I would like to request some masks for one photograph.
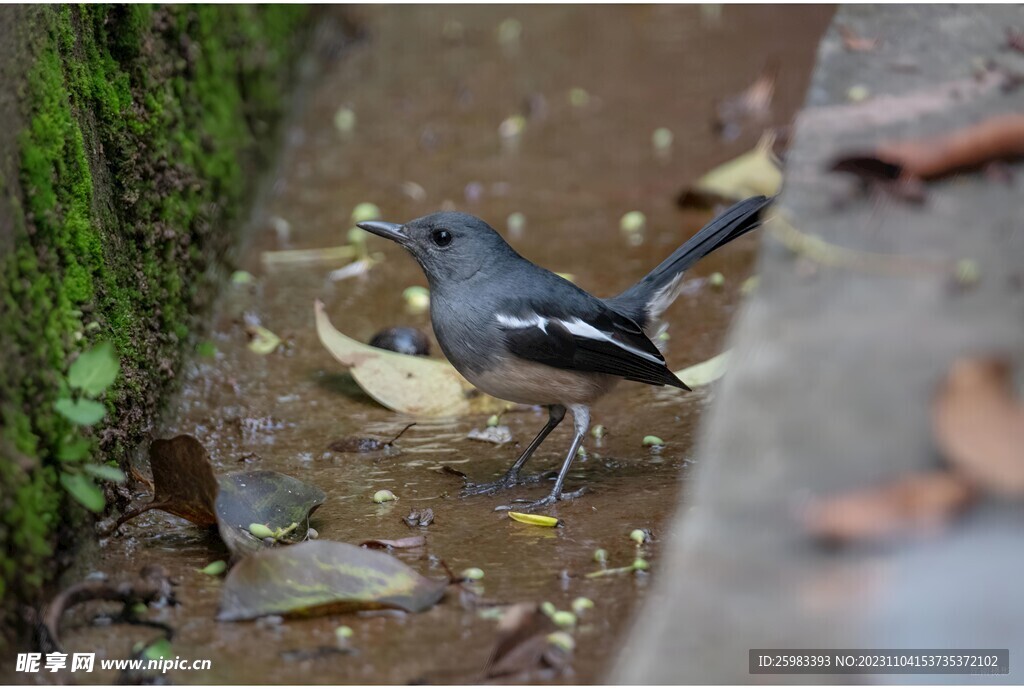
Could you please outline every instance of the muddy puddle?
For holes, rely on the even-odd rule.
[[[710,393],[675,393],[625,383],[594,408],[594,422],[609,429],[602,442],[587,439],[588,460],[576,462],[566,487],[589,486],[583,499],[548,510],[565,521],[564,529],[543,529],[511,522],[492,508],[512,497],[540,497],[548,487],[523,487],[504,495],[458,499],[459,479],[435,470],[445,464],[485,481],[504,471],[547,418],[542,409],[506,414],[515,442],[499,447],[464,439],[487,418],[421,422],[402,437],[400,456],[378,457],[327,452],[328,443],[349,434],[393,436],[409,421],[366,398],[320,344],[313,327],[313,302],[322,299],[336,328],[364,342],[387,325],[410,325],[430,331],[428,317],[406,315],[401,290],[426,283],[417,265],[399,249],[373,237],[369,246],[387,257],[366,276],[331,283],[326,276],[336,265],[267,268],[260,261],[262,251],[343,244],[357,203],[375,202],[388,220],[405,221],[447,205],[482,216],[505,234],[508,214],[523,213],[526,225],[510,241],[518,251],[603,297],[614,294],[638,279],[708,219],[707,214],[677,209],[674,196],[686,182],[753,145],[756,132],[725,145],[709,131],[713,101],[745,89],[771,56],[780,66],[774,117],[783,122],[799,107],[818,38],[831,10],[809,7],[724,7],[480,8],[381,7],[346,10],[366,36],[324,67],[286,133],[286,146],[238,263],[257,277],[254,285],[227,285],[206,338],[217,347],[216,357],[195,356],[160,436],[191,433],[206,445],[219,472],[270,468],[318,485],[329,497],[312,521],[321,538],[349,542],[411,535],[401,518],[414,508],[432,507],[437,519],[426,529],[427,547],[396,554],[426,576],[443,577],[442,560],[455,571],[477,566],[485,571],[483,600],[490,602],[550,601],[563,610],[579,595],[596,602],[576,633],[577,649],[568,682],[599,682],[651,580],[673,574],[659,568],[660,543],[687,476],[695,430]],[[151,511],[79,558],[67,581],[95,571],[117,576],[160,562],[177,578],[180,605],[148,614],[174,627],[173,652],[183,658],[210,658],[211,671],[170,673],[175,683],[405,683],[419,679],[468,677],[487,660],[496,625],[451,597],[422,615],[336,615],[278,624],[215,622],[221,580],[195,570],[227,555],[216,537],[173,517]],[[739,287],[752,270],[758,238],[746,238],[699,264],[672,310],[668,359],[675,371],[717,354],[739,303]],[[69,651],[93,651],[106,658],[127,658],[133,643],[156,635],[139,627],[88,627],[88,607],[65,618],[64,641]],[[651,529],[655,539],[645,550],[651,574],[588,580],[561,576],[593,571],[593,550],[605,547],[612,565],[631,563],[637,549],[627,536],[633,528]],[[264,357],[247,349],[246,319],[256,319],[285,339],[285,348]],[[287,652],[332,645],[338,624],[352,626],[355,653],[296,659]],[[527,468],[556,468],[569,441],[571,423],[558,428]],[[630,210],[643,210],[649,223],[643,244],[630,247],[619,228],[619,218]],[[652,151],[652,132],[661,126],[675,133],[671,159],[660,159]],[[518,113],[526,118],[517,146],[503,144],[498,125]],[[355,126],[345,135],[335,124],[340,107],[355,113]],[[397,503],[376,505],[370,497],[384,487],[400,496]],[[667,444],[658,454],[640,444],[644,435],[659,435]],[[720,290],[705,281],[716,270],[726,277]],[[96,672],[89,681],[115,680]]]

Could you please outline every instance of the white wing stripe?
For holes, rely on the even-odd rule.
[[[548,320],[535,314],[532,318],[524,319],[499,313],[494,316],[501,326],[508,328],[515,329],[524,329],[533,327],[537,327],[546,333],[546,329]]]
[[[607,342],[640,357],[657,364],[663,364],[664,360],[648,352],[643,351],[622,342],[616,340],[605,333],[579,318],[575,318],[570,321],[559,321],[569,332],[577,336],[589,339]]]

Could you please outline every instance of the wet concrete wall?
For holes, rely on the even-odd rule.
[[[305,11],[296,7],[79,6],[7,7],[0,9],[0,384],[0,598],[7,608],[33,595],[56,568],[55,552],[68,550],[84,511],[69,499],[59,484],[58,448],[72,436],[93,439],[92,459],[123,464],[151,423],[179,368],[183,347],[190,340],[235,235],[233,229],[280,113]],[[112,341],[121,360],[121,375],[106,399],[108,417],[99,432],[78,429],[52,410],[68,367],[78,353],[98,341]]]
[[[930,398],[956,356],[1002,351],[1019,366],[1024,360],[1024,294],[1020,286],[1024,233],[1021,217],[1024,170],[1018,163],[1001,179],[975,172],[928,184],[926,202],[916,206],[886,195],[863,194],[851,178],[824,172],[839,152],[868,148],[880,140],[937,133],[990,116],[1024,110],[1024,89],[1007,88],[1003,75],[1024,69],[1024,55],[1005,48],[1007,28],[1022,24],[1020,7],[843,7],[820,47],[816,72],[796,128],[778,211],[795,230],[828,242],[826,252],[796,252],[776,219],[763,235],[759,290],[746,304],[730,339],[736,356],[702,427],[696,468],[665,559],[656,572],[657,583],[616,666],[612,680],[623,683],[725,683],[859,680],[851,676],[748,675],[748,648],[1009,648],[1012,659],[1024,651],[1024,611],[1018,591],[1023,537],[1019,505],[984,503],[944,532],[881,545],[832,550],[817,548],[795,518],[810,499],[883,483],[903,473],[937,466],[941,461],[930,426]],[[875,50],[858,53],[843,49],[839,26],[882,41]],[[975,262],[978,280],[966,287],[955,280],[952,266],[965,259]],[[872,680],[964,681],[963,676],[873,676]],[[823,260],[858,250],[856,261]]]

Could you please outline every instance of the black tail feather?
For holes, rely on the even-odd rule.
[[[675,296],[665,292],[681,274],[700,259],[718,248],[755,229],[760,225],[762,212],[774,199],[758,195],[736,203],[710,222],[640,281],[619,295],[606,301],[612,308],[629,317],[646,330]]]

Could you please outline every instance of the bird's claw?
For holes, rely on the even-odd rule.
[[[552,505],[560,501],[571,500],[579,497],[585,493],[587,488],[583,487],[575,491],[569,492],[564,491],[559,494],[551,494],[539,500],[531,501],[524,499],[520,499],[514,500],[512,505],[500,505],[496,507],[494,511],[504,511],[531,512],[544,507]]]
[[[474,496],[495,494],[500,491],[520,485],[524,485],[536,483],[544,479],[550,472],[521,477],[517,474],[507,474],[501,478],[493,482],[477,484],[467,484],[460,492],[460,497],[464,498]]]

